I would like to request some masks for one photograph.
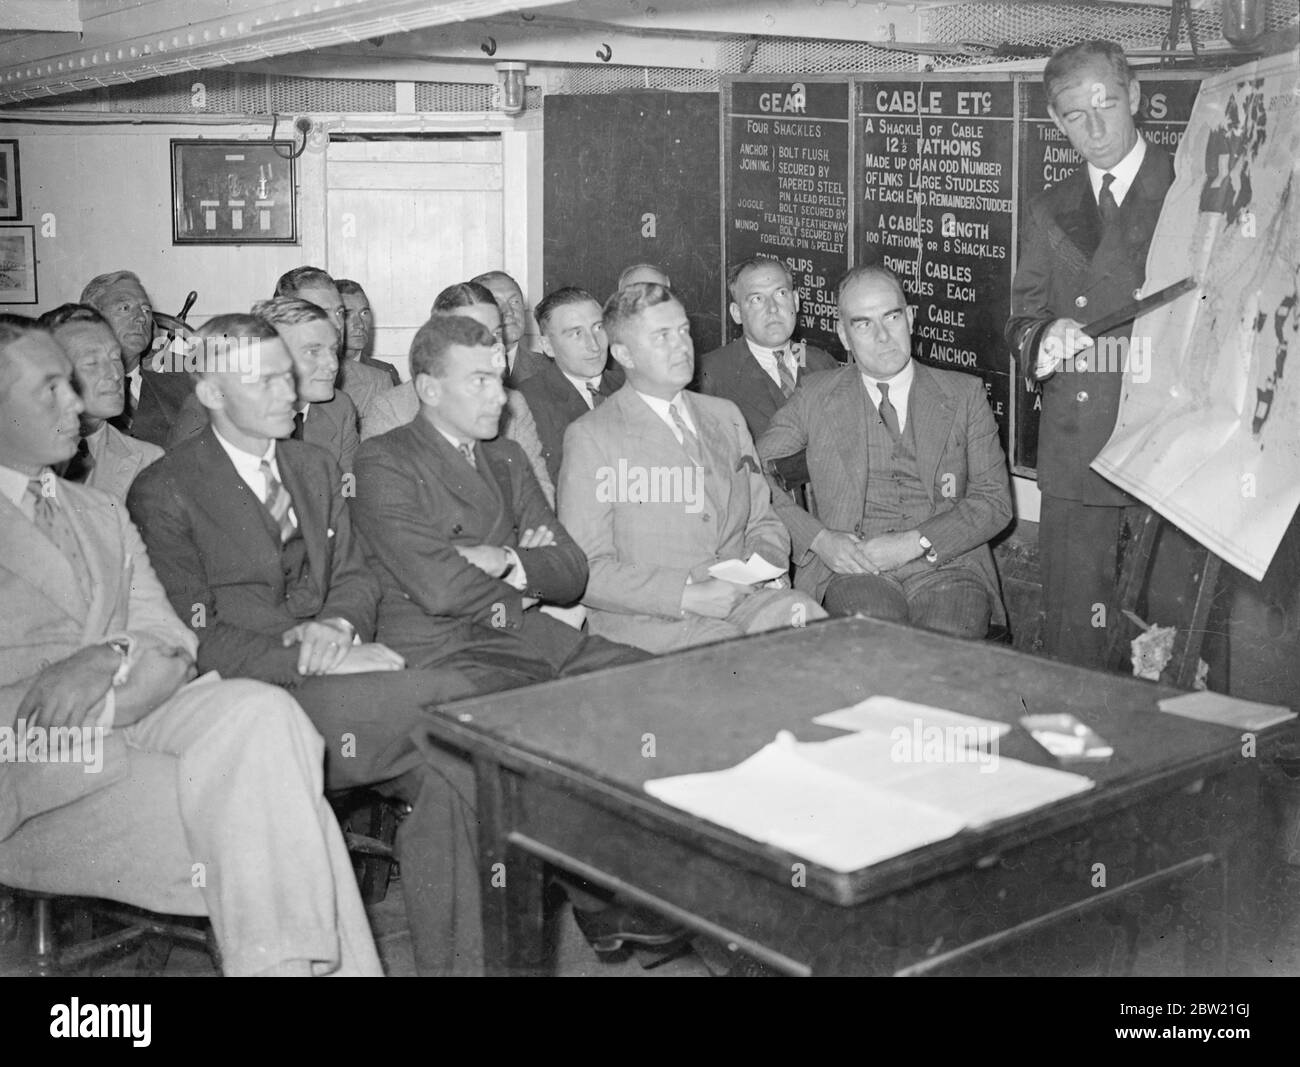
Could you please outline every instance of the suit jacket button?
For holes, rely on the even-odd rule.
[[[1076,400],[1081,403],[1086,402],[1089,398],[1089,394],[1085,391],[1079,391],[1076,395]]]
[[[463,532],[463,527],[459,524],[457,524],[452,527],[452,535],[459,535]]]
[[[1084,295],[1080,294],[1075,300],[1076,307],[1081,308],[1087,307],[1088,303],[1088,298]]]
[[[1133,289],[1132,296],[1134,300],[1140,300],[1142,297],[1142,291],[1140,287]]]
[[[42,671],[46,669],[50,666],[50,661],[47,659],[42,659],[38,661],[37,666],[38,671]]]
[[[703,513],[701,517],[702,521],[707,522],[711,521],[711,515],[708,513]]]
[[[1086,358],[1082,359],[1076,359],[1074,365],[1076,370],[1081,371],[1086,371],[1088,368],[1088,364]]]

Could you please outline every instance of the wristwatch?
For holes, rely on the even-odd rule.
[[[924,557],[927,562],[934,564],[938,562],[938,556],[931,540],[922,533],[919,537],[919,544],[924,553]]]

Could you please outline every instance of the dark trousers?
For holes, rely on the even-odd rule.
[[[1097,506],[1043,494],[1041,506],[1039,550],[1044,606],[1043,652],[1055,658],[1084,667],[1103,668],[1109,631],[1117,621],[1111,618],[1120,562],[1120,545],[1127,529],[1142,512],[1139,506]]]
[[[906,624],[958,637],[981,638],[987,634],[991,613],[990,599],[982,576],[963,566],[936,567],[924,561],[913,561],[893,571],[875,575],[836,575],[827,586],[822,605],[833,616],[862,615]]]
[[[328,789],[373,785],[378,792],[407,802],[413,809],[399,826],[396,842],[404,900],[418,972],[422,975],[481,975],[483,965],[475,783],[472,765],[463,753],[433,743],[421,723],[433,713],[426,708],[468,696],[504,690],[650,658],[646,652],[585,634],[531,610],[513,641],[489,639],[479,647],[460,648],[451,658],[432,652],[444,666],[395,672],[310,679],[292,690],[326,739]],[[342,756],[349,735],[364,739],[359,755]]]

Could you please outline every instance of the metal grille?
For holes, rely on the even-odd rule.
[[[601,94],[640,89],[691,91],[717,91],[719,87],[719,71],[693,68],[662,68],[594,65],[574,65],[563,68],[552,80],[547,92],[554,94]]]
[[[911,70],[916,68],[916,57],[908,53],[880,48],[868,43],[778,37],[732,38],[720,43],[719,66],[727,73],[761,74],[766,73],[808,73],[857,72],[867,73]]]
[[[391,112],[396,110],[395,86],[393,82],[358,79],[331,79],[274,76],[269,79],[268,87],[270,110],[278,114],[317,113]]]
[[[1076,41],[1099,38],[1109,39],[1127,48],[1160,48],[1169,27],[1170,7],[1113,3],[1083,4],[1035,2],[999,3],[960,3],[927,9],[922,14],[922,38],[934,42],[977,42],[985,44],[1040,45],[1049,50]],[[1204,43],[1222,38],[1220,7],[1217,3],[1191,13],[1199,42]],[[1268,11],[1267,29],[1274,30],[1297,21],[1298,8],[1295,0],[1270,0]],[[1182,44],[1186,47],[1185,25],[1182,31]]]
[[[416,82],[415,87],[415,108],[418,113],[434,113],[493,112],[499,110],[499,88],[498,84],[446,82]],[[542,89],[530,85],[526,89],[525,110],[538,110],[542,105]]]

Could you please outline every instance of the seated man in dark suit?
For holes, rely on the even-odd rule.
[[[96,276],[83,289],[79,302],[94,307],[108,322],[120,342],[126,375],[125,410],[111,421],[121,432],[159,447],[165,447],[184,400],[192,393],[192,382],[187,374],[153,358],[154,327],[152,303],[135,273],[123,270]]]
[[[413,811],[399,826],[397,847],[417,966],[423,974],[473,969],[477,959],[454,940],[456,915],[448,879],[451,865],[439,842],[449,817],[445,780],[417,749],[412,736],[430,704],[468,695],[480,688],[452,662],[435,671],[404,670],[401,656],[373,641],[379,586],[364,563],[343,495],[339,466],[322,448],[288,439],[294,412],[294,369],[285,345],[268,322],[250,315],[223,315],[209,321],[199,332],[204,344],[195,393],[210,418],[209,428],[174,448],[136,480],[127,501],[173,607],[197,634],[199,669],[258,679],[287,688],[303,707],[326,741],[326,784],[331,790],[367,785],[413,804]],[[234,345],[253,350],[252,373],[244,373],[239,359],[221,361]]]
[[[539,603],[570,604],[580,598],[587,576],[586,558],[554,516],[518,443],[497,434],[504,402],[504,352],[490,331],[472,318],[436,314],[418,330],[411,347],[412,369],[421,407],[414,421],[364,442],[358,452],[353,516],[384,592],[379,618],[379,638],[402,654],[413,667],[433,667],[468,655],[479,662],[500,664],[499,677],[484,687],[506,688],[646,659],[644,652],[582,633],[540,611]],[[457,901],[477,925],[479,881],[473,865],[473,840],[447,845],[458,866]],[[473,773],[467,761],[441,766],[450,779],[466,827],[475,826]],[[584,928],[593,933],[611,929],[640,941],[660,938],[662,925],[611,926],[612,915]]]
[[[365,414],[374,398],[396,384],[388,378],[388,370],[375,368],[351,356],[353,343],[347,332],[353,327],[363,345],[370,328],[358,318],[350,321],[341,289],[327,272],[311,266],[302,266],[285,273],[277,282],[274,296],[303,300],[316,305],[325,312],[339,339],[337,354],[339,365],[337,377],[339,388],[351,398],[358,412],[358,423]]]
[[[811,376],[776,414],[757,447],[768,471],[774,462],[803,452],[819,514],[801,509],[777,479],[771,479],[776,509],[791,533],[797,587],[817,596],[832,615],[864,614],[964,637],[984,637],[991,619],[1001,625],[1005,616],[988,541],[1006,526],[1012,515],[1009,475],[982,381],[978,377],[919,365],[911,359],[911,311],[897,276],[879,266],[853,268],[838,284],[839,338],[855,359],[849,366]]]
[[[345,326],[344,337],[346,358],[387,375],[391,388],[400,385],[401,381],[398,371],[391,363],[376,358],[374,354],[375,339],[373,312],[369,299],[360,283],[351,279],[336,279],[336,287],[344,305]],[[343,372],[345,390],[347,387],[347,368],[345,362]]]
[[[0,568],[0,727],[23,748],[0,757],[0,884],[33,891],[108,898],[159,912],[210,917],[226,975],[381,974],[380,966],[338,824],[321,794],[323,743],[289,694],[257,681],[194,679],[195,637],[173,611],[122,503],[93,488],[63,481],[52,470],[75,452],[80,401],[71,386],[71,362],[46,330],[30,319],[4,314],[0,319]],[[31,742],[47,735],[48,747]]]
[[[602,308],[592,295],[584,290],[570,287],[548,294],[537,306],[535,314],[541,334],[541,345],[550,362],[518,387],[527,400],[538,430],[547,469],[553,484],[558,484],[565,432],[569,424],[602,403],[623,385],[625,378],[621,366],[609,361],[609,342],[602,323]]]
[[[799,298],[788,269],[780,260],[757,256],[739,263],[729,273],[730,317],[743,328],[742,337],[701,357],[700,392],[729,399],[740,408],[752,437],[757,440],[767,428],[772,417],[794,391],[805,374],[838,367],[836,360],[822,350],[791,339],[796,327]]]
[[[357,411],[348,395],[334,387],[338,366],[338,334],[325,310],[312,302],[284,297],[255,303],[252,313],[271,324],[285,345],[293,363],[297,399],[290,437],[324,448],[346,474],[350,472],[359,442]],[[201,432],[207,425],[208,417],[201,402],[194,396],[184,405],[169,442],[169,448]]]
[[[492,270],[473,277],[470,282],[482,285],[491,292],[501,312],[503,328],[503,340],[507,363],[505,383],[514,389],[545,366],[545,357],[521,346],[526,330],[526,305],[521,288],[514,278],[504,271]]]
[[[96,310],[88,305],[65,304],[42,316],[40,321],[51,333],[73,362],[76,387],[85,407],[80,418],[81,436],[77,452],[60,473],[65,480],[83,483],[123,501],[137,472],[163,455],[163,449],[125,435],[107,421],[122,413],[125,401],[124,376],[121,347],[111,327]]]

